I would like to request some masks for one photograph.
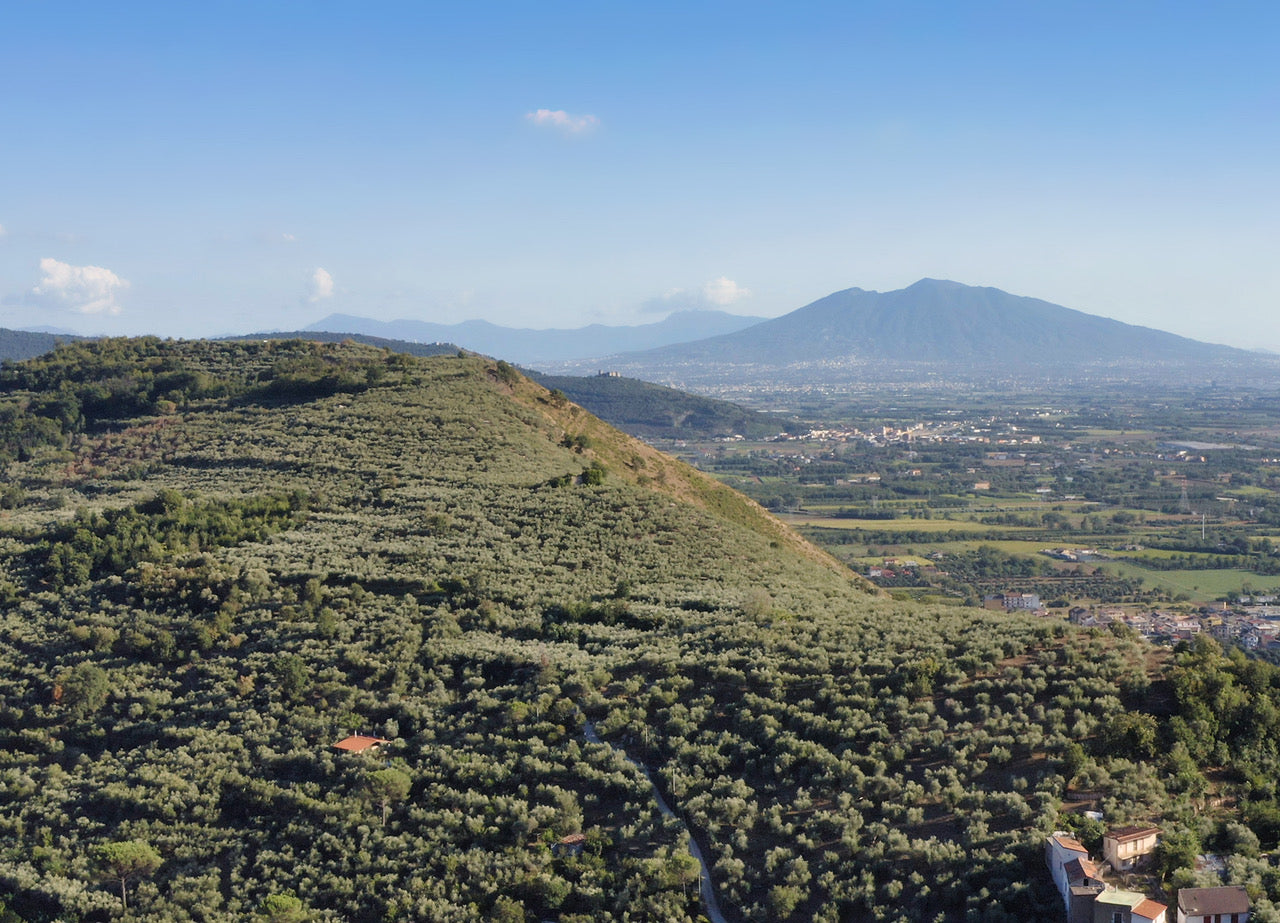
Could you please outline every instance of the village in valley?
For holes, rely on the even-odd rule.
[[[828,394],[789,395],[788,411],[816,421],[800,432],[755,440],[738,437],[663,445],[764,505],[877,586],[899,598],[1033,612],[1087,627],[1129,629],[1157,643],[1173,645],[1202,633],[1252,652],[1268,653],[1280,635],[1280,412],[1249,392],[1219,386],[1154,398],[1111,394],[965,394],[963,414],[955,397],[906,392],[896,401],[839,402]]]

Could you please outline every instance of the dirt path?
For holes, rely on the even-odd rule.
[[[691,831],[689,831],[689,852],[698,861],[700,868],[700,894],[704,911],[711,923],[729,923],[720,908],[713,884],[708,864],[701,849]],[[678,818],[653,781],[647,768],[630,757],[625,752],[602,740],[596,732],[593,723],[584,719],[584,737],[588,742],[605,744],[620,753],[641,770],[650,784],[656,804],[663,815]]]

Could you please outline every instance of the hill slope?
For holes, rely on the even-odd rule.
[[[580,376],[551,376],[530,372],[532,377],[547,388],[561,391],[571,400],[622,431],[646,439],[707,439],[732,435],[767,436],[801,425],[793,418],[753,411],[732,403],[699,396],[638,380],[608,375]],[[351,341],[420,357],[454,355],[460,350],[450,343],[422,343],[388,339],[362,334],[347,334],[317,331],[260,334],[225,338],[232,341],[278,340],[294,338],[329,343]]]
[[[0,797],[0,899],[18,920],[109,920],[121,901],[112,861],[131,851],[150,872],[124,881],[132,918],[216,921],[245,919],[691,921],[700,913],[686,831],[698,838],[729,920],[1031,919],[1057,902],[1041,861],[1044,831],[1081,822],[1060,811],[1068,783],[1104,792],[1109,822],[1158,821],[1192,859],[1203,843],[1247,840],[1243,819],[1267,849],[1276,844],[1280,671],[1200,644],[1169,668],[1135,640],[975,609],[921,608],[870,595],[847,572],[738,495],[615,430],[500,363],[474,357],[419,359],[351,344],[163,342],[152,339],[78,344],[0,373]],[[1231,866],[1266,895],[1274,879],[1265,860],[1242,858]],[[664,816],[626,750],[644,763],[680,817]],[[334,749],[352,731],[386,739],[373,756]],[[1205,817],[1205,795],[1230,806]]]
[[[33,780],[41,796],[0,802],[0,826],[10,843],[41,827],[55,831],[56,848],[0,854],[0,894],[26,918],[95,919],[119,897],[95,885],[94,850],[101,842],[147,840],[166,858],[155,887],[131,896],[142,914],[243,920],[267,896],[297,891],[321,918],[493,919],[507,898],[544,916],[564,904],[567,880],[603,896],[603,908],[575,897],[579,911],[609,920],[619,900],[649,902],[664,919],[689,919],[683,885],[652,875],[636,891],[624,882],[680,853],[677,827],[662,820],[636,770],[601,746],[579,753],[580,708],[596,702],[614,664],[622,681],[645,658],[675,655],[686,618],[721,620],[768,587],[780,606],[823,592],[869,599],[844,569],[731,490],[623,435],[502,365],[476,358],[422,361],[369,349],[295,342],[177,343],[143,340],[87,343],[4,373],[4,404],[23,420],[0,446],[10,474],[0,586],[7,602],[0,628],[0,773],[14,792]],[[396,739],[391,755],[413,781],[413,806],[396,807],[384,832],[367,806],[379,763],[334,754],[332,743],[359,729]],[[620,841],[598,868],[558,878],[542,836],[583,828]],[[491,871],[455,894],[422,890],[421,881],[460,882],[444,865],[471,850]],[[486,821],[473,832],[450,831],[449,814],[468,802]],[[398,870],[396,887],[368,887],[389,860]],[[61,770],[64,747],[80,755]]]
[[[321,330],[259,333],[221,338],[233,342],[301,339],[315,342],[336,344],[348,341],[415,356],[422,357],[455,355],[460,347],[448,342],[414,342],[358,333],[346,333]]]

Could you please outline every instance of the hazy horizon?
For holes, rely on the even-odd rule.
[[[316,332],[341,333],[369,333],[394,339],[398,338],[394,331],[360,330],[345,330],[335,326],[321,326],[327,318],[335,316],[348,317],[362,321],[391,326],[399,324],[439,324],[443,326],[459,327],[470,324],[491,324],[497,329],[513,331],[528,330],[536,333],[558,331],[569,333],[593,326],[606,326],[612,328],[636,327],[661,323],[678,313],[692,313],[696,311],[707,311],[747,318],[762,322],[773,318],[766,316],[755,316],[719,308],[685,308],[665,314],[639,318],[631,322],[621,321],[614,323],[592,321],[574,326],[560,325],[533,326],[526,324],[501,324],[482,317],[463,318],[456,321],[432,321],[406,317],[381,319],[344,311],[334,311],[295,327],[262,327],[246,330],[231,330],[200,335],[209,338],[235,337],[259,333],[270,334],[312,330]],[[70,328],[45,325],[13,328],[21,331],[48,333],[56,335],[85,336],[91,337],[111,334],[88,333]],[[1247,345],[1240,348],[1257,352],[1273,352],[1263,346]],[[1207,340],[1201,342],[1217,345],[1235,345]],[[1071,307],[1056,305],[1071,311]],[[456,344],[466,348],[466,342]],[[1149,328],[1159,330],[1163,328]]]
[[[982,285],[1206,342],[1280,349],[1280,271],[1269,249],[1277,234],[1274,93],[1280,68],[1270,48],[1280,10],[1260,5],[817,3],[781,7],[742,3],[445,7],[434,4],[276,6],[252,4],[19,5],[8,11],[0,46],[11,91],[0,102],[10,139],[0,154],[0,326],[187,337],[298,329],[332,313],[448,324],[474,319],[533,329],[650,323],[675,310],[712,308],[748,316],[777,317],[848,286],[890,292],[926,276]]]

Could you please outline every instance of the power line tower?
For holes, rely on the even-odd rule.
[[[1190,513],[1191,509],[1185,480],[1182,484],[1179,505],[1180,512],[1185,513]]]

